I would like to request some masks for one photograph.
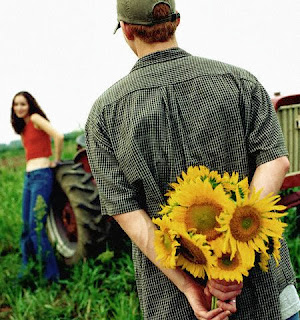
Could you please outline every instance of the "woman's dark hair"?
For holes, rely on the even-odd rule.
[[[17,93],[14,97],[12,101],[11,114],[11,122],[12,126],[17,134],[21,134],[25,126],[25,122],[23,118],[18,118],[15,113],[13,106],[14,108],[15,98],[18,96],[23,96],[26,100],[29,106],[29,115],[31,115],[35,113],[37,113],[43,117],[48,120],[47,116],[45,114],[35,99],[30,93],[25,91],[22,91]]]

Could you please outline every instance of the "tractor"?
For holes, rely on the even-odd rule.
[[[118,247],[118,241],[126,237],[125,234],[117,224],[113,218],[101,214],[98,193],[95,181],[92,175],[86,154],[84,136],[77,137],[77,152],[73,161],[63,161],[55,170],[55,184],[52,197],[51,208],[47,224],[50,241],[55,244],[58,252],[64,259],[67,264],[75,264],[80,258],[94,256],[106,249],[106,243],[110,240]],[[277,113],[283,132],[286,144],[288,148],[290,156],[290,170],[285,179],[282,186],[282,190],[293,190],[282,197],[281,203],[288,208],[296,207],[300,215],[300,102],[300,95],[296,95],[284,96],[276,95],[272,101]]]
[[[124,233],[117,224],[113,218],[101,214],[99,199],[96,184],[91,172],[86,153],[84,135],[77,136],[77,152],[73,160],[63,161],[55,168],[55,182],[52,194],[51,201],[50,210],[47,221],[47,230],[50,241],[55,245],[58,252],[68,266],[74,264],[84,257],[91,257],[96,256],[101,252],[106,250],[107,242],[113,239],[114,246],[124,237]]]
[[[277,113],[284,137],[286,145],[289,151],[290,169],[283,182],[281,189],[284,192],[281,200],[281,204],[285,205],[288,209],[293,207],[297,208],[298,217],[300,214],[300,94],[284,96],[282,96],[276,92],[272,102]],[[285,195],[285,190],[292,190]]]

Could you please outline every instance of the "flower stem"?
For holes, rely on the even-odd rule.
[[[217,308],[217,298],[214,296],[212,296],[211,306],[211,310],[213,310]]]

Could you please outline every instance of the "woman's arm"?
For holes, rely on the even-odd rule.
[[[52,137],[54,142],[54,167],[61,159],[62,150],[63,146],[64,136],[55,129],[53,127],[47,119],[36,113],[31,115],[31,120],[37,128],[44,131]]]

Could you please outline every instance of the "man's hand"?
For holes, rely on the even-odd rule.
[[[213,310],[210,310],[211,306],[211,295],[206,293],[206,289],[191,278],[191,279],[184,289],[183,293],[184,293],[192,308],[197,319],[202,320],[228,320],[228,316],[232,313],[228,310],[224,310],[219,307]]]
[[[241,292],[242,284],[224,282],[217,280],[213,280],[209,281],[206,289],[198,283],[190,276],[180,268],[172,269],[168,268],[164,268],[156,258],[156,253],[154,249],[154,232],[156,228],[151,219],[143,209],[134,211],[114,216],[116,220],[131,239],[149,259],[151,261],[175,284],[180,291],[184,293],[192,308],[197,319],[204,320],[227,320],[229,315],[236,311],[235,303],[231,302],[227,303],[226,300],[233,299]],[[212,295],[216,296],[220,301],[218,301],[218,308],[214,310],[210,310],[211,306],[211,297]]]
[[[237,311],[236,306],[236,297],[241,293],[243,286],[243,282],[239,283],[235,281],[233,282],[228,282],[224,280],[221,280],[213,279],[208,281],[205,290],[205,294],[209,297],[214,296],[218,299],[217,304],[221,309],[231,311],[229,312],[234,313]]]

